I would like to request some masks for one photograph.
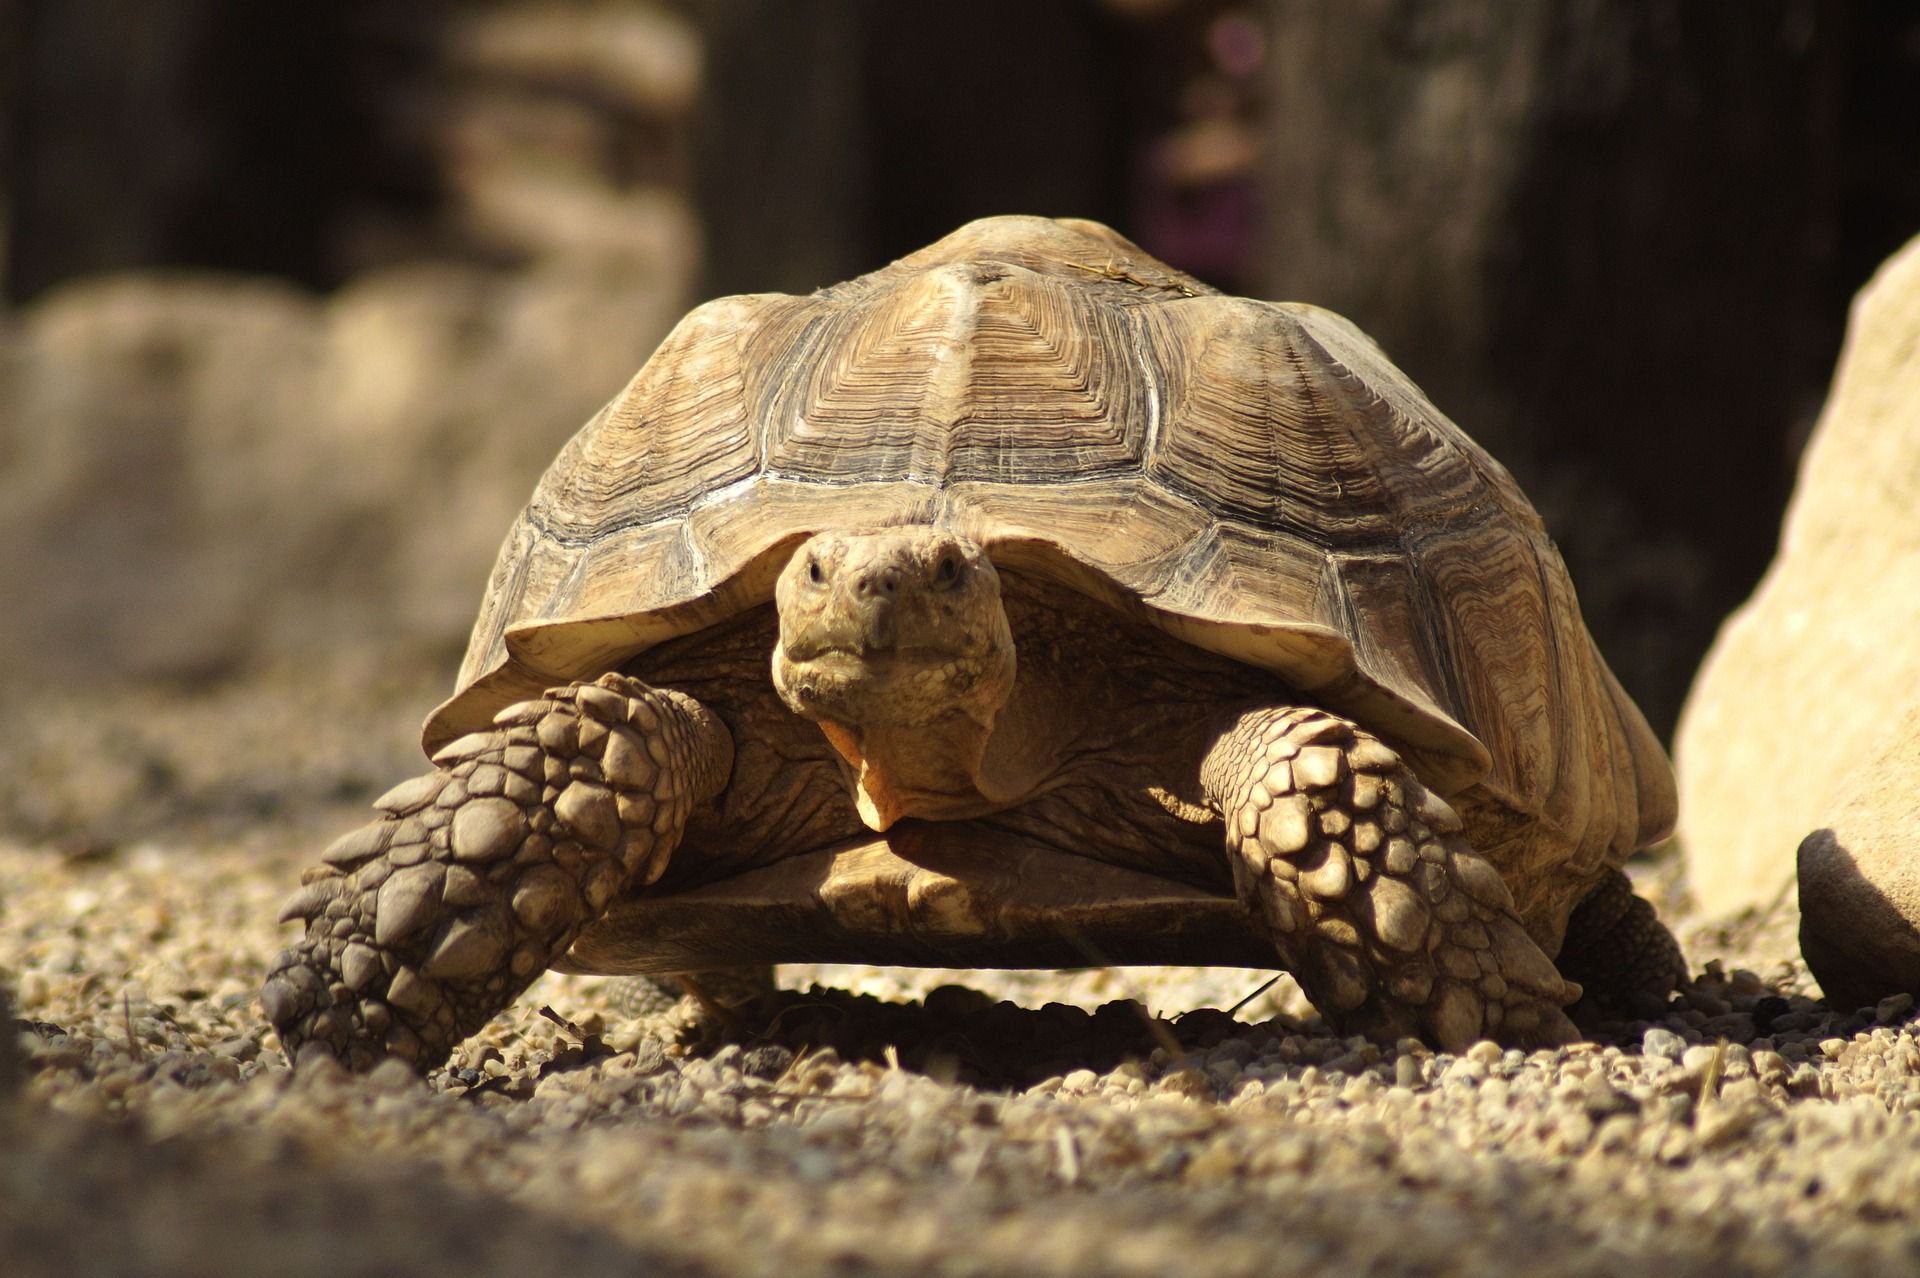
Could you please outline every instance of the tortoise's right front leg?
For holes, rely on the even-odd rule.
[[[732,767],[732,738],[716,717],[691,697],[612,674],[512,706],[496,718],[493,729],[458,739],[434,757],[439,769],[394,788],[375,803],[386,815],[331,844],[283,910],[283,921],[306,920],[308,935],[277,958],[260,995],[290,1058],[318,1050],[360,1069],[393,1054],[424,1070],[441,1063],[454,1046],[504,1009],[623,891],[657,879],[682,834],[690,808],[721,790]]]

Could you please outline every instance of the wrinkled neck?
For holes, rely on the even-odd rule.
[[[1005,805],[1007,798],[989,778],[986,764],[992,730],[957,712],[930,724],[853,726],[822,722],[822,730],[841,757],[861,819],[873,830],[884,831],[903,818],[960,819],[985,814]]]

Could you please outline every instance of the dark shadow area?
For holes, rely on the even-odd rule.
[[[397,7],[363,0],[285,11],[223,0],[182,0],[159,7],[134,0],[20,0],[0,16],[12,37],[12,92],[0,101],[1,194],[7,206],[6,298],[18,303],[76,275],[110,269],[186,265],[281,276],[315,288],[333,288],[366,264],[374,240],[409,257],[425,249],[441,176],[414,134],[421,91],[433,73],[438,36],[450,6],[440,0]]]
[[[377,1275],[462,1273],[540,1276],[629,1273],[696,1275],[713,1271],[664,1252],[632,1246],[605,1233],[534,1212],[505,1198],[456,1188],[431,1164],[366,1157],[347,1163],[318,1160],[286,1138],[191,1134],[155,1139],[137,1124],[86,1121],[34,1107],[0,1114],[0,1173],[9,1189],[0,1199],[0,1254],[12,1278],[198,1278],[213,1274],[275,1274],[290,1278],[373,1278]]]
[[[1036,1009],[993,999],[971,988],[954,985],[934,989],[923,1002],[899,1003],[837,990],[780,991],[726,1038],[748,1053],[771,1046],[780,1050],[766,1060],[780,1064],[799,1054],[831,1048],[841,1059],[891,1063],[938,1080],[993,1090],[1021,1090],[1082,1068],[1103,1074],[1125,1061],[1154,1059],[1169,1069],[1189,1064],[1231,1037],[1258,1046],[1291,1033],[1314,1031],[1281,1021],[1249,1025],[1218,1009],[1199,1009],[1171,1017],[1152,1017],[1138,1002],[1114,1000],[1093,1011],[1055,1002]]]

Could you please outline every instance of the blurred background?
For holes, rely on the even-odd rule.
[[[1852,294],[1920,222],[1920,7],[1894,0],[973,0],[959,5],[836,0],[355,0],[273,6],[230,0],[0,0],[0,738],[0,835],[62,839],[75,855],[197,821],[238,828],[315,802],[357,802],[417,765],[413,727],[449,685],[499,537],[560,443],[634,371],[681,312],[720,292],[812,289],[876,267],[982,214],[1093,216],[1223,289],[1326,304],[1358,321],[1451,415],[1515,470],[1561,542],[1601,647],[1663,734],[1715,629],[1769,561],[1798,451],[1824,396]]]

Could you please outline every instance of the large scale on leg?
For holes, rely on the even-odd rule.
[[[1006,217],[977,223],[883,270],[812,296],[724,298],[690,314],[622,393],[563,450],[505,540],[454,696],[427,723],[426,742],[442,770],[389,796],[387,816],[330,848],[288,908],[308,933],[276,966],[262,997],[287,1046],[365,1062],[391,1051],[428,1068],[544,967],[660,974],[800,959],[981,965],[1079,963],[1089,941],[1114,960],[1268,963],[1290,967],[1336,1026],[1384,1038],[1415,1032],[1451,1049],[1484,1035],[1519,1045],[1563,1040],[1578,969],[1591,997],[1658,997],[1681,976],[1677,950],[1619,876],[1624,858],[1671,827],[1674,794],[1665,755],[1591,644],[1558,554],[1513,481],[1345,320],[1313,307],[1223,297],[1093,223]],[[1605,961],[1553,963],[1569,934]]]

